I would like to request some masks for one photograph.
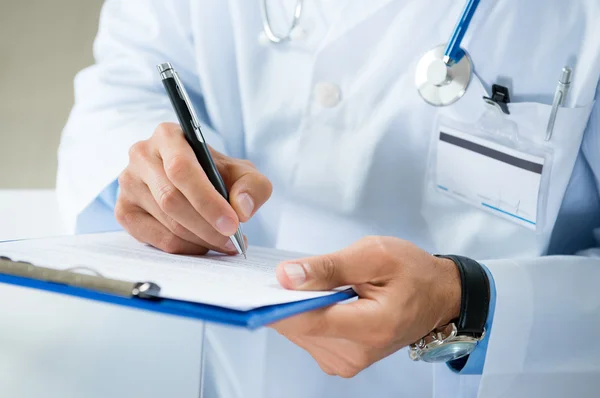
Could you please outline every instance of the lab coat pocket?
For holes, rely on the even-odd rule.
[[[516,103],[509,107],[511,114],[509,118],[519,126],[519,139],[525,146],[552,153],[552,163],[547,172],[548,186],[545,195],[545,205],[541,210],[540,216],[546,221],[542,233],[549,234],[554,226],[554,222],[557,216],[579,152],[582,144],[583,138],[595,101],[586,105],[569,108],[564,107],[559,108],[553,131],[549,141],[546,141],[546,132],[552,106],[547,104],[533,103]]]
[[[468,93],[454,106],[440,109],[434,124],[423,193],[422,214],[428,226],[431,238],[437,252],[444,253],[453,252],[477,258],[494,258],[541,255],[545,250],[576,160],[593,103],[582,107],[559,109],[551,141],[544,140],[552,105],[537,103],[509,103],[510,114],[505,114],[485,104],[482,97],[487,95],[480,81],[475,78]]]

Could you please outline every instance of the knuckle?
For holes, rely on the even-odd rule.
[[[235,160],[224,155],[220,155],[215,161],[218,169],[226,175],[231,176],[237,175],[239,170],[240,164],[241,161]]]
[[[257,169],[254,163],[251,161],[247,159],[243,159],[239,161],[247,167],[254,169]]]
[[[368,355],[364,352],[363,352],[353,354],[345,363],[339,370],[339,376],[343,378],[352,378],[359,374],[363,370],[367,368],[371,364]]]
[[[162,237],[160,244],[160,249],[169,254],[178,254],[182,251],[181,242],[179,238],[175,235],[171,233]]]
[[[385,237],[379,236],[369,236],[365,238],[366,242],[370,245],[376,250],[377,250],[381,251],[385,249]]]
[[[119,175],[118,180],[118,184],[123,192],[123,190],[129,190],[132,186],[134,183],[134,178],[132,175],[130,171],[126,170]]]
[[[330,376],[337,376],[336,372],[329,366],[320,362],[315,358],[315,359],[317,362],[317,363],[323,372]]]
[[[187,157],[182,155],[177,155],[169,160],[165,168],[165,171],[168,177],[173,181],[180,181],[185,179],[187,173],[191,166],[191,163]]]
[[[207,195],[200,195],[194,198],[192,202],[194,208],[200,211],[203,218],[207,219],[206,212],[211,213],[214,209],[214,203],[211,196]]]
[[[178,192],[173,186],[169,185],[165,185],[159,190],[158,195],[158,205],[162,211],[168,214],[173,212],[177,208],[178,204]]]
[[[265,191],[267,195],[267,198],[271,196],[273,191],[273,186],[270,180],[265,176],[261,174],[260,173],[260,177],[258,179],[260,186],[264,187]]]
[[[161,122],[157,127],[155,131],[155,135],[160,136],[166,138],[172,137],[175,133],[175,126],[173,123],[165,122]]]
[[[139,141],[130,147],[129,152],[129,156],[130,160],[132,160],[145,159],[147,155],[148,151],[148,145],[147,141]]]
[[[359,372],[360,370],[356,368],[353,364],[347,364],[343,366],[342,366],[337,372],[339,376],[343,378],[348,379],[355,377]]]
[[[173,233],[175,235],[180,237],[184,237],[185,235],[189,233],[189,231],[182,225],[173,219],[169,217],[169,224],[170,224],[169,228]]]
[[[134,221],[134,214],[128,210],[126,205],[121,201],[123,200],[118,200],[115,206],[114,212],[115,218],[120,225],[125,226],[131,225]]]
[[[367,237],[369,244],[370,245],[379,259],[380,259],[380,263],[386,265],[395,261],[396,260],[394,253],[392,252],[390,243],[388,238],[380,236]]]
[[[334,282],[336,277],[336,264],[334,259],[330,256],[323,256],[322,263],[320,269],[320,279],[321,279],[327,282]]]
[[[114,213],[116,219],[119,224],[123,225],[125,221],[125,212],[122,205],[118,200],[115,206]]]

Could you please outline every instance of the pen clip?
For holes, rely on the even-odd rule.
[[[552,105],[548,123],[545,140],[547,143],[552,137],[553,133],[559,108],[565,106],[566,100],[570,87],[572,79],[572,69],[566,65],[562,70],[561,76],[558,82],[558,85],[555,93],[554,100]]]
[[[190,121],[195,131],[196,136],[200,142],[205,142],[201,131],[201,126],[194,107],[190,98],[178,74],[170,63],[164,63],[157,66],[163,80],[171,78],[174,80],[176,89],[180,97],[184,103],[191,117]]]
[[[195,109],[189,96],[177,72],[173,70],[173,77],[174,77],[177,89],[182,99],[185,103],[189,111],[192,118],[192,124],[196,130],[200,130],[200,123],[196,113]],[[203,139],[200,141],[204,141]]]

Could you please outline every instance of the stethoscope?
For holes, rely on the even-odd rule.
[[[462,41],[468,29],[473,16],[481,0],[467,0],[466,6],[453,32],[450,40],[447,44],[438,46],[427,52],[420,60],[417,65],[415,77],[415,83],[420,96],[428,103],[435,106],[445,106],[453,104],[464,95],[469,85],[473,72],[473,64],[468,54],[461,47]],[[267,0],[262,0],[262,18],[264,34],[270,42],[277,44],[292,40],[293,32],[297,27],[301,17],[304,0],[297,0],[291,25],[289,29],[285,34],[278,36],[273,32],[268,12]]]

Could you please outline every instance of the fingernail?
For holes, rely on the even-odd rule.
[[[234,220],[228,217],[224,216],[217,220],[216,225],[217,230],[223,235],[225,236],[229,236],[234,235],[237,229],[237,226]]]
[[[290,264],[284,264],[284,270],[287,276],[292,283],[295,288],[305,283],[306,279],[306,272],[304,266],[299,264]]]
[[[250,195],[246,193],[243,193],[238,196],[238,202],[242,212],[244,216],[249,218],[252,214],[254,210],[254,206],[255,206],[254,202]]]
[[[228,240],[226,244],[225,245],[225,249],[232,252],[237,250],[231,240]]]

